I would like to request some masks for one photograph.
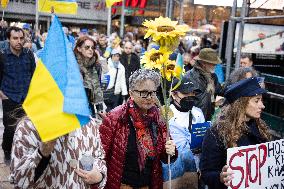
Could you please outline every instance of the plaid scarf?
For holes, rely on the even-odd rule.
[[[145,116],[134,102],[131,98],[128,102],[129,112],[130,117],[133,125],[136,131],[136,136],[138,152],[138,162],[140,170],[141,171],[144,169],[147,157],[152,158],[154,158],[156,155],[155,147],[154,147],[152,134],[151,129],[152,123],[157,121],[157,112],[155,107],[149,109],[146,115]]]

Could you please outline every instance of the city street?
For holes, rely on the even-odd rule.
[[[118,189],[156,188],[163,189],[194,189],[251,188],[255,189],[284,188],[284,74],[284,0],[135,0],[0,0],[1,15],[0,30],[0,189],[27,188],[88,189],[93,188]],[[5,112],[5,128],[3,118]]]

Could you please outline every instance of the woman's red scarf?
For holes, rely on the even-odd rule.
[[[145,114],[144,116],[142,112],[134,102],[131,98],[128,102],[129,112],[130,117],[132,121],[134,127],[136,131],[136,136],[138,152],[138,162],[140,170],[141,171],[144,169],[147,157],[153,158],[157,155],[156,154],[155,148],[153,142],[153,133],[151,133],[151,131],[150,126],[151,128],[153,122],[159,123],[158,122],[158,112],[156,107],[154,107],[148,110],[146,116]]]

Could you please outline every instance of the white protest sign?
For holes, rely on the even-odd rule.
[[[284,189],[284,139],[279,140],[260,144],[240,147],[231,148],[227,149],[227,164],[234,173],[234,177],[230,184],[229,189]]]

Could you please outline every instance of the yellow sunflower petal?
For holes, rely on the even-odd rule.
[[[176,21],[172,21],[171,19],[162,17],[160,17],[153,20],[146,20],[143,24],[146,28],[147,26],[147,32],[144,38],[152,37],[154,41],[158,42],[161,46],[172,46],[176,43],[174,43],[173,42],[169,44],[167,43],[172,41],[168,39],[170,38],[174,38],[175,39],[181,37],[179,36],[184,36],[189,29],[190,28],[186,25],[176,25],[179,23]]]

